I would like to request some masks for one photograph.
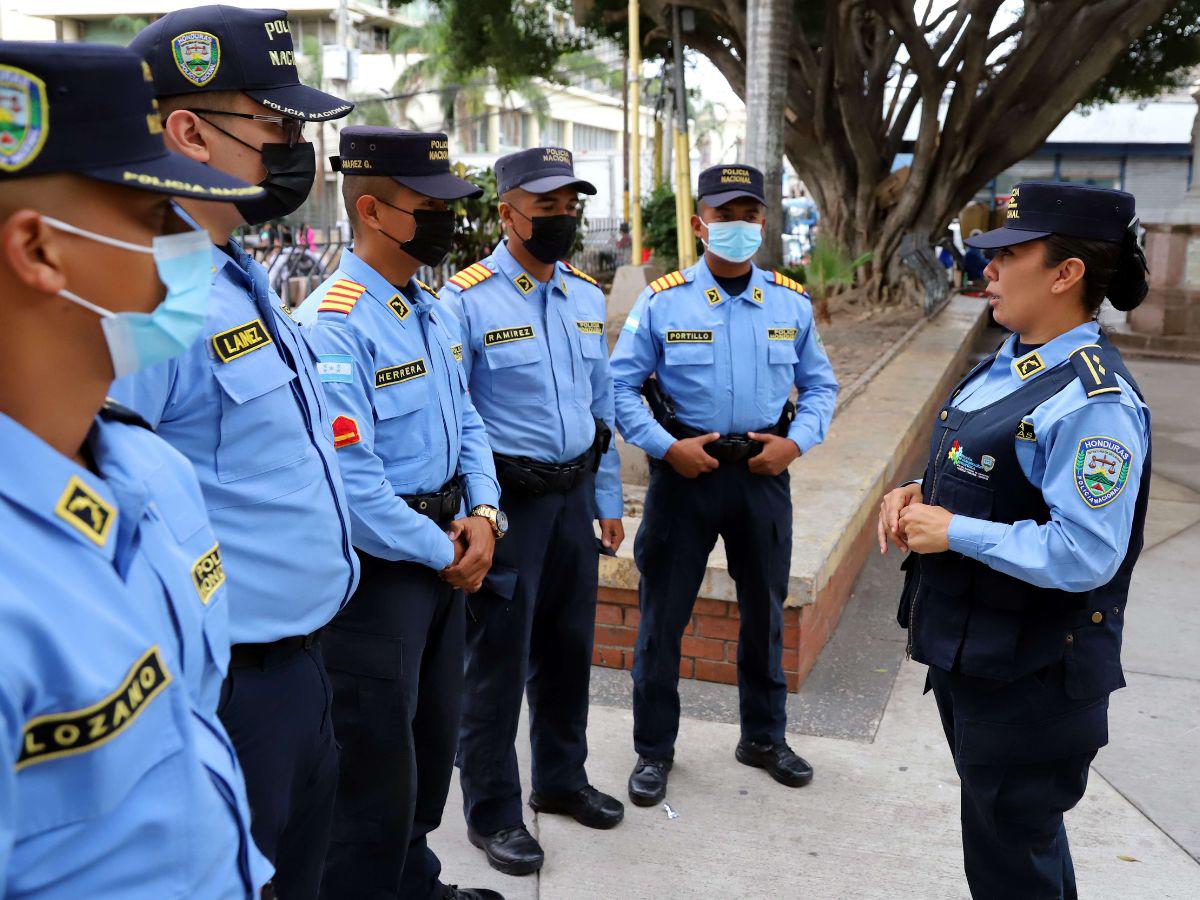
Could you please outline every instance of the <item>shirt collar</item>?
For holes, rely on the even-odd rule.
[[[113,491],[106,481],[59,453],[36,435],[6,415],[0,413],[0,444],[6,448],[6,465],[0,468],[0,494],[111,562],[117,542],[119,507]],[[98,418],[87,438],[98,468],[106,474],[115,469],[120,440],[112,426]],[[123,481],[126,473],[113,471]],[[136,493],[145,497],[144,488]]]
[[[1077,326],[1045,343],[1040,347],[1018,358],[1013,358],[1018,335],[1014,334],[1007,337],[997,354],[997,363],[1008,366],[1011,375],[1018,382],[1028,381],[1066,361],[1078,347],[1096,343],[1099,336],[1099,327],[1096,322],[1092,321]]]
[[[491,257],[493,265],[489,267],[515,286],[519,293],[526,297],[532,296],[544,285],[524,270],[507,247],[507,240],[502,240],[495,249]],[[560,265],[555,265],[555,274],[548,283],[564,292],[563,277]]]
[[[731,298],[718,283],[708,266],[706,257],[702,255],[696,264],[690,270],[694,275],[694,283],[699,287],[709,306],[715,307],[720,305]],[[762,308],[766,294],[765,286],[769,283],[766,272],[752,263],[750,277],[746,289],[736,298],[745,302],[749,307]]]
[[[349,279],[365,286],[368,294],[379,303],[393,312],[388,304],[395,296],[400,295],[406,305],[415,306],[419,311],[431,305],[423,291],[416,289],[405,291],[396,287],[389,282],[372,267],[354,254],[352,250],[346,249],[342,254],[338,269]],[[408,316],[396,315],[402,324],[407,324]],[[416,288],[415,284],[410,280],[409,287]]]

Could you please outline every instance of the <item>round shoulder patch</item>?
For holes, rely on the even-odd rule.
[[[0,171],[15,172],[32,163],[42,150],[49,132],[49,114],[45,82],[31,73],[13,66],[0,65]]]
[[[1123,443],[1109,437],[1095,436],[1082,439],[1079,444],[1074,464],[1074,476],[1078,492],[1088,506],[1094,508],[1102,507],[1113,501],[1120,494],[1128,480],[1133,454]]]

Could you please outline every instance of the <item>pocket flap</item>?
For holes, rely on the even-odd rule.
[[[500,369],[537,362],[540,358],[540,349],[534,340],[521,340],[486,347],[484,356],[490,369]]]
[[[711,365],[714,358],[714,346],[712,342],[700,343],[667,342],[664,348],[664,360],[667,365]]]
[[[964,720],[958,751],[960,761],[965,764],[996,765],[1037,763],[1096,751],[1108,743],[1108,697],[1103,697],[1081,708],[1041,722],[1025,724],[997,723]]]
[[[321,644],[322,655],[327,669],[354,675],[392,680],[399,679],[402,671],[403,643],[400,638],[357,632],[330,626]]]
[[[791,341],[772,340],[768,342],[768,361],[772,364],[795,364],[798,360],[796,349],[794,345]]]
[[[935,502],[953,513],[981,519],[989,519],[993,509],[994,490],[985,484],[943,472]]]
[[[381,420],[409,414],[425,406],[428,400],[428,390],[425,377],[409,383],[397,384],[375,389],[373,400],[376,417]]]
[[[222,389],[234,403],[240,405],[289,383],[297,375],[284,362],[273,348],[263,348],[244,357],[227,362],[214,363],[214,374]]]

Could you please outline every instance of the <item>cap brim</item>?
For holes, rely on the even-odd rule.
[[[703,196],[699,199],[703,200],[706,204],[712,207],[720,207],[733,200],[745,197],[753,199],[765,205],[766,202],[764,197],[751,191],[740,189],[727,191]]]
[[[246,90],[245,93],[269,109],[284,115],[309,121],[324,121],[344,118],[354,109],[354,103],[302,84],[295,84],[263,89]]]
[[[1019,230],[1003,227],[964,239],[965,245],[976,249],[985,250],[999,249],[1043,238],[1049,236],[1053,232]]]
[[[168,151],[161,156],[118,166],[109,166],[86,170],[79,174],[98,180],[142,190],[220,202],[231,202],[262,197],[265,192],[259,185],[253,185],[177,153]]]
[[[589,182],[571,175],[553,175],[531,180],[514,186],[530,193],[537,194],[547,193],[568,186],[574,186],[578,192],[589,195],[596,195],[597,189]]]
[[[480,197],[484,190],[470,182],[448,173],[441,173],[434,175],[417,176],[393,175],[389,176],[398,183],[428,197],[446,201]]]

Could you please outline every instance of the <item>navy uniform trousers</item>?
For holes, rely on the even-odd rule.
[[[528,692],[532,757],[532,787],[539,793],[555,795],[577,792],[589,783],[585,772],[589,680],[594,631],[599,556],[594,531],[594,478],[589,476],[568,492],[537,497],[516,495],[505,488],[504,505],[509,522],[509,535],[497,542],[492,567],[481,591],[467,599],[466,685],[458,756],[466,821],[476,833],[487,834],[522,823],[522,794],[515,745],[523,695]]]
[[[452,773],[463,685],[463,596],[428,567],[414,563],[385,561],[359,552],[363,572],[357,592],[321,638],[334,693],[333,716],[340,749],[340,778],[321,895],[326,900],[423,900],[437,896],[440,862],[427,843],[427,837],[440,823]]]
[[[1062,815],[1077,804],[1085,792],[1090,764],[1106,738],[1107,695],[1073,700],[1064,689],[1064,666],[1059,663],[1009,683],[974,677],[930,666],[929,679],[961,782],[961,816],[966,877],[974,900],[992,900],[1060,898],[1074,900],[1077,896],[1074,870]]]
[[[787,686],[782,667],[782,612],[788,586],[792,537],[792,509],[787,471],[773,477],[751,474],[745,463],[724,465],[693,480],[684,478],[661,460],[653,465],[645,501],[644,518],[635,540],[634,553],[640,576],[640,617],[633,670],[634,743],[639,756],[672,760],[680,710],[678,687],[681,641],[718,535],[724,539],[730,575],[735,580],[740,619],[737,665],[742,736],[758,742],[777,742],[785,738]]]
[[[253,665],[239,665],[236,656],[223,683],[218,714],[234,746],[244,773],[252,815],[251,832],[258,847],[277,869],[271,885],[279,900],[312,900],[317,897],[337,785],[338,763],[330,706],[332,691],[322,661],[320,643],[308,647],[263,648],[262,658]],[[281,755],[277,750],[283,745],[291,750]]]

